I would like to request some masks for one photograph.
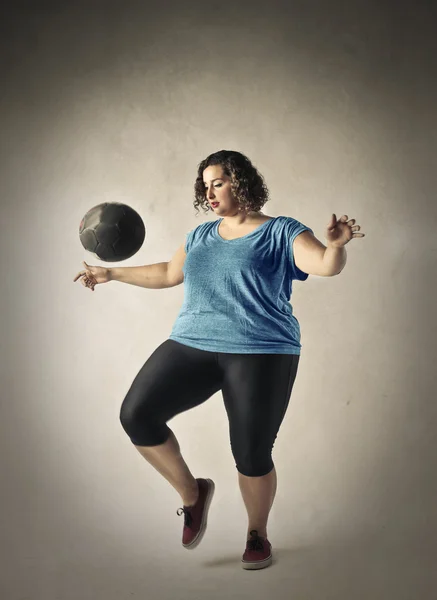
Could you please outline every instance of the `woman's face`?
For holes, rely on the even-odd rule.
[[[238,212],[238,204],[233,196],[231,188],[231,179],[225,174],[221,165],[214,165],[206,168],[203,172],[203,178],[205,189],[206,198],[216,214],[224,214],[231,215]]]

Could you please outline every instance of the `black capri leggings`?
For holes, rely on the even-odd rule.
[[[178,414],[201,404],[221,389],[229,424],[231,450],[239,472],[247,476],[263,476],[270,472],[274,466],[271,456],[274,442],[287,409],[297,371],[300,355],[280,354],[237,354],[206,351],[187,346],[168,338],[152,353],[134,380],[121,406],[120,421],[133,444],[140,446],[153,446],[162,444],[167,441],[170,431],[166,423]]]

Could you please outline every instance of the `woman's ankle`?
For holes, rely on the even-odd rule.
[[[181,497],[182,497],[183,505],[187,507],[191,507],[195,505],[196,504],[199,497],[199,489],[197,481],[196,482],[196,486],[191,489],[187,490],[183,493]]]

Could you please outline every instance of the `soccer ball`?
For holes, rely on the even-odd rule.
[[[99,204],[88,211],[81,221],[79,228],[79,236],[83,247],[97,258],[106,262],[116,262],[128,259],[140,250],[145,238],[145,226],[139,214],[126,204],[115,202]]]

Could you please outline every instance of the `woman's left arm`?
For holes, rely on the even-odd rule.
[[[326,232],[327,246],[324,246],[310,231],[304,231],[295,238],[293,245],[293,251],[296,266],[302,271],[311,275],[325,276],[329,277],[339,274],[345,266],[347,259],[346,249],[344,247],[351,239],[365,237],[364,233],[358,233],[360,226],[355,224],[355,219],[348,219],[348,215],[343,215],[338,221],[335,216],[337,215],[333,214],[327,228]]]

